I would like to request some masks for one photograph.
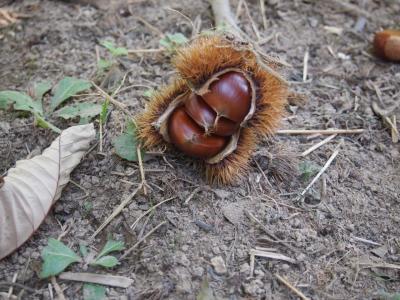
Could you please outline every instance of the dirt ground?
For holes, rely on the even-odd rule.
[[[400,193],[399,145],[392,143],[390,132],[370,106],[375,101],[384,109],[400,102],[400,65],[381,61],[370,53],[373,32],[400,24],[400,1],[350,1],[359,9],[355,10],[342,5],[345,1],[265,1],[265,29],[258,0],[247,2],[252,21],[260,34],[264,51],[285,60],[293,66],[286,71],[293,91],[306,95],[306,104],[292,104],[281,127],[288,129],[365,128],[365,133],[340,136],[303,158],[298,163],[309,168],[322,168],[342,138],[343,144],[336,159],[325,173],[326,194],[319,180],[303,201],[295,200],[311,179],[300,175],[289,183],[267,182],[256,164],[268,174],[268,159],[265,153],[278,144],[298,155],[321,140],[322,136],[296,136],[280,135],[260,145],[247,179],[233,186],[209,187],[190,162],[175,153],[147,156],[144,165],[150,189],[148,196],[138,195],[88,247],[99,250],[108,238],[122,240],[130,246],[163,220],[168,222],[152,235],[131,255],[110,271],[89,267],[88,272],[108,273],[130,277],[135,281],[128,289],[106,288],[109,299],[195,299],[205,279],[218,299],[297,299],[296,295],[276,278],[278,273],[310,299],[391,299],[386,295],[400,292]],[[29,16],[19,23],[0,30],[0,90],[26,90],[32,83],[42,79],[57,80],[66,75],[92,79],[96,72],[96,44],[105,39],[130,49],[159,48],[160,34],[180,32],[191,37],[191,24],[181,15],[167,8],[177,9],[192,20],[201,20],[201,29],[209,29],[214,25],[208,1],[184,0],[132,1],[115,10],[75,4],[71,1],[26,1],[13,2],[12,8]],[[77,251],[79,243],[87,243],[90,236],[122,200],[129,195],[141,180],[137,164],[121,160],[113,152],[112,140],[124,127],[124,115],[114,108],[107,124],[102,156],[93,150],[72,173],[74,184],[70,183],[38,231],[17,252],[0,262],[0,292],[8,292],[7,282],[18,272],[18,282],[35,290],[36,294],[24,292],[23,299],[50,299],[49,282],[38,277],[41,265],[40,253],[49,238],[65,233],[62,241]],[[0,111],[0,175],[13,166],[16,160],[39,154],[55,137],[54,133],[33,126],[33,118],[14,113]],[[129,72],[124,86],[135,85],[118,94],[116,98],[127,105],[132,114],[142,111],[147,101],[143,94],[147,88],[157,88],[171,79],[173,73],[168,56],[158,53],[131,56],[120,60],[122,73]],[[277,252],[293,259],[295,263],[259,257],[255,259],[254,274],[250,275],[250,250],[257,247],[275,248]],[[82,298],[82,284],[58,280],[68,299]],[[151,206],[170,197],[174,199],[158,207],[132,231],[129,226]],[[252,23],[244,7],[239,12],[239,25],[255,39]],[[303,57],[309,51],[308,78],[303,83]],[[216,270],[211,261],[221,256],[227,270]],[[264,230],[276,235],[284,244],[271,240]],[[54,120],[61,129],[73,124]],[[82,265],[73,265],[69,270],[82,272]],[[326,26],[337,27],[343,31],[339,35]],[[232,1],[235,12],[239,1]],[[251,213],[261,224],[248,217]],[[100,56],[108,56],[101,47]],[[90,101],[103,101],[89,96]],[[22,289],[15,286],[15,295]],[[399,107],[394,113],[400,118]]]

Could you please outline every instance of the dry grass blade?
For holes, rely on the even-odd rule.
[[[307,49],[304,55],[303,64],[303,82],[306,82],[307,81],[308,71],[308,66],[309,54],[309,50]]]
[[[142,155],[140,145],[136,148],[136,149],[139,165],[141,180],[141,184],[143,188],[143,191],[144,195],[147,195],[147,188],[146,184],[145,175],[142,158]]]
[[[275,235],[266,228],[253,214],[247,210],[245,210],[245,213],[248,218],[253,221],[257,223],[263,230],[267,235],[275,241],[291,250],[292,251],[296,253],[298,252],[297,249],[296,249],[287,243],[278,239]]]
[[[320,134],[324,135],[341,134],[357,134],[362,133],[366,130],[362,129],[335,129],[317,130],[309,129],[311,130],[303,129],[289,129],[287,130],[279,130],[275,133],[277,134],[288,135],[309,135]]]
[[[142,184],[140,184],[125,200],[120,203],[120,204],[113,212],[99,227],[92,235],[90,238],[91,241],[93,239],[116,217],[123,209],[133,198],[142,187]]]
[[[359,264],[364,266],[366,268],[384,268],[400,270],[400,265],[393,264],[387,263],[362,263],[360,262]]]
[[[372,102],[372,108],[375,113],[382,118],[382,119],[384,123],[391,131],[391,135],[392,141],[393,143],[397,143],[399,139],[399,133],[397,127],[396,117],[393,113],[393,115],[391,119],[389,115],[396,109],[398,104],[389,110],[385,110],[380,108],[378,104],[376,102]]]
[[[108,275],[89,273],[81,273],[67,272],[59,274],[59,278],[65,280],[84,282],[100,284],[108,286],[124,288],[128,288],[134,281],[128,277],[120,276]]]
[[[164,221],[162,222],[156,226],[151,230],[142,238],[137,242],[123,254],[120,258],[120,260],[124,259],[128,255],[135,249],[137,248],[139,244],[140,244],[145,240],[152,234],[162,226],[166,224],[166,221]]]
[[[343,143],[343,141],[341,141],[332,154],[321,170],[318,173],[309,184],[301,193],[299,198],[305,195],[307,192],[315,183],[320,177],[327,169],[331,164],[338,154],[341,146]]]
[[[119,109],[122,111],[132,119],[133,119],[133,115],[127,110],[125,104],[122,103],[116,100],[95,83],[92,80],[92,85],[99,91],[101,95],[107,99],[114,105]]]
[[[251,249],[250,251],[250,255],[252,255],[256,257],[271,258],[271,259],[282,260],[291,263],[296,263],[296,260],[282,254],[274,252],[265,251],[263,250]]]
[[[338,135],[336,134],[334,134],[328,137],[316,144],[311,147],[302,153],[301,154],[302,157],[304,157],[306,156],[317,149],[330,141]]]
[[[309,298],[305,296],[302,292],[295,287],[288,281],[284,277],[279,275],[280,274],[275,274],[275,277],[282,283],[287,287],[294,293],[303,300],[309,300]]]
[[[141,219],[149,213],[154,210],[159,206],[163,204],[176,198],[176,196],[172,196],[174,197],[169,198],[158,203],[149,209],[139,217],[136,220],[131,226],[131,229],[134,230]]]

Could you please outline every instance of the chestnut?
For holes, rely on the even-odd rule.
[[[288,91],[286,83],[279,74],[277,63],[267,61],[246,44],[231,37],[213,35],[194,38],[185,48],[180,48],[173,60],[178,75],[173,82],[153,96],[146,109],[137,119],[139,137],[146,148],[168,147],[172,144],[176,149],[189,156],[197,158],[196,162],[210,183],[231,183],[244,176],[250,165],[251,157],[259,141],[273,134],[284,114]]]
[[[185,102],[185,109],[188,114],[198,125],[202,126],[205,130],[206,134],[215,134],[221,136],[230,136],[236,132],[240,125],[240,123],[236,123],[226,118],[217,116],[217,113],[204,101],[202,97],[192,93]]]
[[[243,75],[237,72],[229,72],[220,76],[216,81],[212,82],[207,93],[202,96],[205,102],[215,110],[218,115],[239,123],[245,118],[249,111],[251,103],[251,91],[249,83]]]
[[[171,141],[179,150],[192,157],[205,159],[209,158],[219,153],[224,148],[228,141],[227,137],[213,136],[215,135],[206,136],[204,130],[192,120],[182,107],[178,107],[171,115],[168,122],[168,131]]]
[[[373,42],[375,54],[380,57],[384,59],[393,61],[400,62],[400,30],[385,30],[376,33]]]

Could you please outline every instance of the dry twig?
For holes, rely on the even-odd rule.
[[[332,154],[321,170],[318,173],[309,184],[301,193],[298,199],[299,199],[304,196],[307,192],[315,183],[320,177],[327,169],[331,164],[338,154],[341,146],[343,143],[343,141],[341,141]]]
[[[142,238],[138,241],[130,248],[120,257],[120,260],[124,259],[128,255],[141,243],[145,240],[152,234],[162,226],[166,224],[166,221],[164,221],[162,222],[156,226],[151,230]]]
[[[59,278],[65,280],[94,283],[99,284],[116,287],[124,288],[128,288],[133,282],[133,280],[127,277],[121,276],[108,275],[89,273],[81,273],[67,272],[59,274]]]
[[[131,193],[132,194],[123,201],[121,203],[113,212],[100,226],[92,235],[90,238],[90,240],[94,239],[98,234],[99,233],[114,219],[123,209],[132,199],[142,187],[142,184],[141,184]]]
[[[294,293],[303,300],[309,300],[309,298],[305,296],[302,292],[295,287],[288,281],[284,277],[279,275],[280,274],[275,274],[275,277],[282,283],[287,287]]]
[[[292,135],[307,135],[320,134],[324,135],[341,134],[356,134],[363,133],[365,129],[334,129],[318,130],[309,129],[311,130],[303,129],[289,129],[287,130],[279,130],[275,133],[277,134],[288,135],[294,134]]]
[[[302,153],[301,154],[302,157],[304,157],[306,156],[317,149],[330,141],[335,137],[338,135],[336,134],[334,134],[328,137],[316,144],[311,147]]]
[[[137,225],[142,218],[155,209],[159,206],[167,202],[176,198],[176,196],[172,196],[174,197],[171,197],[158,203],[152,207],[150,208],[144,213],[139,217],[136,220],[131,226],[131,229],[134,230]]]

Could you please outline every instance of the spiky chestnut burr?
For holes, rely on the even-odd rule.
[[[277,127],[284,112],[287,94],[287,85],[267,69],[277,72],[277,66],[273,64],[265,65],[254,51],[245,45],[221,36],[199,37],[187,47],[179,51],[174,60],[179,76],[174,83],[163,89],[151,100],[145,112],[137,118],[139,136],[143,141],[144,146],[151,148],[173,144],[179,150],[190,156],[198,158],[198,162],[203,166],[208,182],[228,184],[245,175],[248,168],[251,155],[260,139],[272,134]]]

